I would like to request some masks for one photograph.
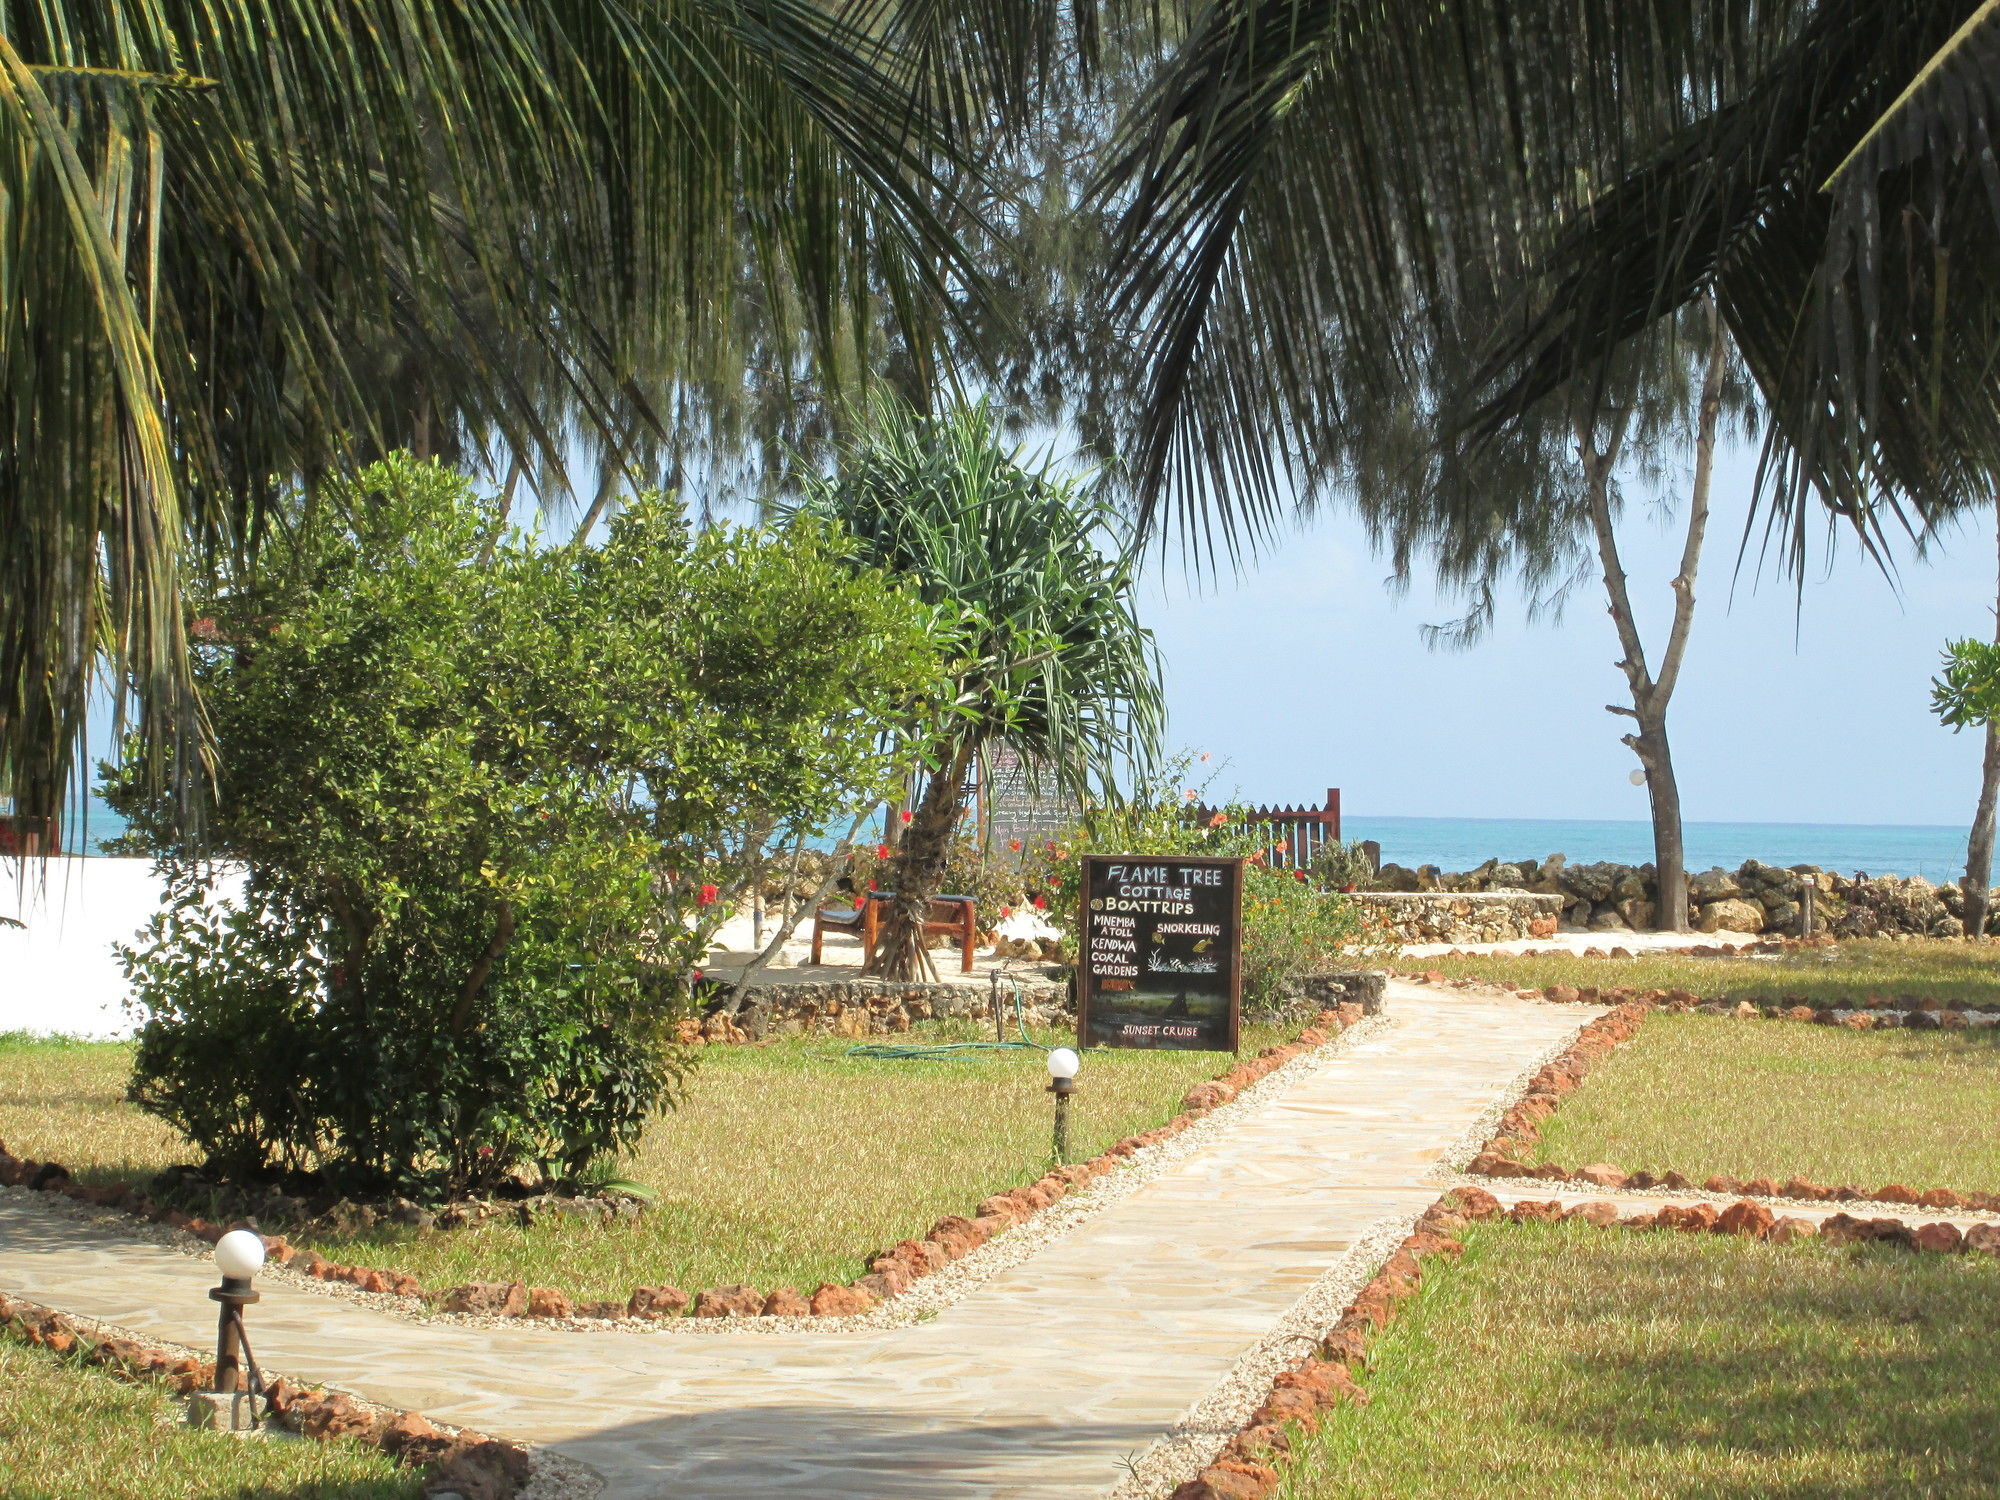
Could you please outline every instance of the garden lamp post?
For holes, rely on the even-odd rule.
[[[234,1418],[235,1396],[244,1389],[241,1364],[246,1350],[242,1321],[242,1307],[261,1299],[251,1281],[264,1264],[265,1250],[261,1236],[252,1231],[238,1228],[222,1236],[215,1246],[214,1258],[222,1276],[221,1286],[210,1289],[208,1296],[222,1306],[219,1317],[214,1389],[218,1396],[231,1398],[231,1429],[238,1425]]]
[[[1080,1066],[1079,1054],[1071,1048],[1056,1048],[1047,1055],[1047,1066],[1050,1077],[1049,1092],[1055,1095],[1054,1141],[1055,1158],[1058,1165],[1066,1164],[1069,1153],[1069,1099],[1076,1089],[1075,1078]]]

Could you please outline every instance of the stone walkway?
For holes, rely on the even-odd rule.
[[[1192,1405],[1370,1230],[1417,1213],[1436,1196],[1439,1158],[1539,1058],[1599,1012],[1591,1008],[1450,995],[1392,984],[1388,1026],[1333,1053],[1289,1091],[1234,1118],[1214,1142],[923,1324],[868,1333],[707,1335],[472,1328],[420,1323],[272,1283],[252,1315],[251,1336],[265,1368],[497,1434],[551,1444],[605,1476],[608,1500],[790,1495],[868,1500],[987,1500],[1099,1496]],[[0,1193],[0,1286],[34,1300],[187,1345],[212,1339],[211,1269],[202,1262],[39,1210],[26,1193]]]

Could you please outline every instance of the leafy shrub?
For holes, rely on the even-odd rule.
[[[323,496],[261,574],[208,600],[197,669],[220,757],[206,837],[197,844],[137,772],[106,768],[108,798],[161,857],[171,898],[125,961],[142,1017],[131,1095],[236,1177],[310,1173],[343,1191],[483,1189],[519,1168],[574,1179],[598,1158],[633,1146],[650,1112],[670,1098],[688,1060],[670,1039],[708,935],[773,830],[810,829],[881,791],[893,769],[874,746],[878,724],[936,671],[925,616],[880,575],[855,576],[830,530],[690,535],[670,505],[636,501],[601,548],[577,552],[495,537],[496,514],[448,471],[396,459]],[[248,865],[241,902],[214,899],[210,854]]]

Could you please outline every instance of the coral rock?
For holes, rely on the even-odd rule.
[[[1761,1239],[1767,1237],[1776,1221],[1771,1211],[1761,1204],[1747,1200],[1740,1200],[1729,1205],[1717,1215],[1714,1226],[1715,1232]]]
[[[526,1316],[538,1318],[569,1318],[573,1312],[572,1300],[561,1292],[550,1288],[537,1287],[530,1290],[528,1294]]]
[[[1445,1195],[1445,1201],[1454,1207],[1457,1213],[1469,1220],[1489,1219],[1501,1211],[1499,1200],[1492,1194],[1481,1188],[1467,1186],[1454,1189]]]
[[[773,1290],[766,1298],[761,1310],[763,1316],[792,1317],[805,1317],[811,1315],[812,1310],[805,1297],[793,1288],[783,1287]]]
[[[761,1312],[766,1298],[749,1285],[731,1284],[702,1290],[696,1297],[692,1314],[697,1317],[758,1316]]]
[[[686,1292],[669,1285],[651,1287],[639,1287],[632,1292],[627,1305],[628,1314],[635,1318],[655,1319],[678,1316],[689,1306],[691,1300]]]
[[[1963,1236],[1963,1243],[1966,1250],[1983,1254],[2000,1256],[2000,1225],[1989,1223],[1979,1223],[1966,1230]]]
[[[517,1316],[525,1313],[527,1306],[527,1289],[522,1282],[486,1282],[464,1284],[450,1289],[444,1296],[440,1305],[442,1311],[488,1315]]]
[[[1956,1226],[1945,1222],[1933,1222],[1920,1225],[1913,1232],[1914,1247],[1919,1250],[1937,1253],[1960,1253],[1965,1247],[1964,1236]]]
[[[823,1283],[812,1295],[809,1302],[810,1311],[815,1317],[854,1316],[867,1312],[876,1305],[876,1299],[866,1291],[859,1288]]]

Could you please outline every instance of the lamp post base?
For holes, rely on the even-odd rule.
[[[248,1391],[199,1391],[189,1397],[186,1415],[187,1424],[192,1428],[246,1434],[255,1433],[261,1429],[254,1399]]]

